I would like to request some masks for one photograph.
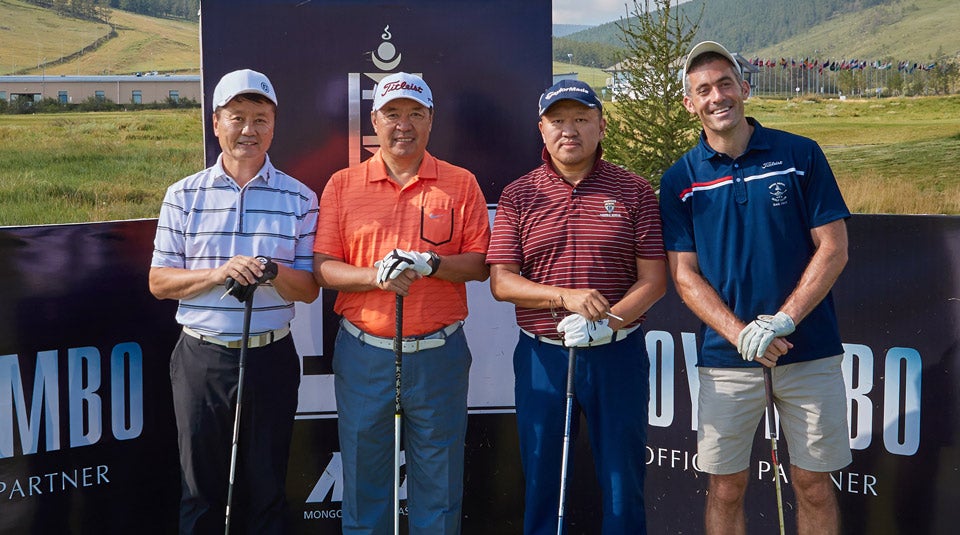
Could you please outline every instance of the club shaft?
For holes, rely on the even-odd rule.
[[[779,531],[780,535],[784,535],[785,531],[784,516],[781,484],[779,476],[779,465],[776,422],[774,408],[772,381],[772,374],[771,369],[767,367],[763,367],[763,372],[765,392],[767,409],[766,413],[767,423],[771,438],[771,453],[775,482],[779,524]]]
[[[557,534],[562,535],[563,531],[564,515],[569,458],[570,452],[574,394],[574,383],[576,359],[576,347],[570,347],[568,351],[568,362],[566,392],[566,410],[561,469],[560,496],[558,510],[558,515]]]
[[[250,328],[252,313],[253,296],[252,295],[244,302],[244,311],[238,375],[237,394],[232,440],[228,492],[225,516],[225,535],[229,535],[231,516],[231,508],[236,472],[242,403],[245,366],[248,349]]]
[[[403,338],[402,332],[403,296],[396,294],[396,303],[395,334],[394,343],[395,365],[395,426],[394,449],[394,534],[398,535],[400,531],[400,489],[401,485],[400,470],[401,436],[402,422],[401,389]]]

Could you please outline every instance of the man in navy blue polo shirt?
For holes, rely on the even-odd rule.
[[[846,415],[846,394],[840,367],[843,350],[830,290],[847,262],[846,218],[850,215],[821,148],[810,139],[766,128],[744,114],[744,102],[750,90],[734,57],[718,43],[707,41],[693,47],[684,66],[684,106],[699,117],[703,128],[699,143],[664,174],[661,185],[661,213],[671,274],[683,302],[703,321],[701,350],[698,355],[699,389],[698,463],[710,475],[705,518],[707,533],[745,533],[743,506],[753,437],[766,405],[761,365],[772,369],[774,397],[789,450],[791,482],[796,494],[798,532],[838,533],[840,522],[837,501],[829,474],[851,462]]]

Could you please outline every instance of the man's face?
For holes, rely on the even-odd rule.
[[[262,161],[270,146],[274,135],[275,109],[272,103],[258,102],[243,98],[234,98],[213,114],[213,129],[221,147],[224,157],[238,161]]]
[[[606,122],[600,110],[588,107],[574,100],[563,100],[551,106],[540,118],[539,127],[545,146],[552,159],[566,166],[576,166],[593,158],[606,129]]]
[[[425,152],[432,126],[433,111],[413,99],[399,98],[389,102],[371,114],[371,120],[379,142],[381,149],[396,158],[420,158]]]
[[[749,95],[749,86],[746,81],[738,81],[735,69],[728,61],[717,58],[696,67],[687,73],[690,93],[684,95],[683,104],[689,112],[697,115],[707,133],[721,133],[729,131],[736,127],[744,118],[744,101]]]

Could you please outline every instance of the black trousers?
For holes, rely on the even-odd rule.
[[[221,534],[224,528],[239,369],[240,349],[230,349],[182,334],[171,357],[170,371],[180,454],[182,490],[180,510],[180,534]],[[231,533],[279,534],[288,532],[285,491],[286,474],[300,379],[300,364],[291,335],[266,346],[247,350],[237,463],[231,511]]]

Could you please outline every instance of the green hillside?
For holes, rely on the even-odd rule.
[[[16,0],[0,0],[0,74],[129,74],[148,71],[188,73],[200,73],[199,26],[196,22],[149,17],[118,10],[110,10],[109,24],[100,23],[59,16],[52,10],[44,9]]]
[[[941,52],[947,57],[956,57],[960,52],[960,9],[956,0],[763,0],[694,0],[680,6],[681,11],[694,18],[706,2],[697,38],[716,40],[747,57],[755,56],[877,58],[918,61],[937,57]],[[567,35],[566,39],[620,46],[620,31],[614,21],[588,30]]]
[[[960,6],[956,0],[903,0],[887,5],[873,7],[860,12],[840,15],[785,41],[761,48],[750,53],[761,57],[776,56],[854,58],[889,59],[919,61],[938,58],[941,53],[948,57],[957,57],[960,53]]]
[[[747,57],[781,57],[861,58],[923,61],[960,55],[960,11],[957,0],[765,0],[694,0],[680,5],[682,10],[696,14],[705,1],[706,5],[698,37],[718,40]],[[150,17],[113,9],[107,24],[58,16],[54,11],[37,7],[19,0],[0,0],[0,74],[122,74],[149,71],[199,73],[199,25],[195,22]],[[612,22],[566,36],[581,42],[600,42],[622,47],[616,23]],[[576,54],[573,63],[586,59],[587,54]],[[583,70],[575,64],[570,70]]]

